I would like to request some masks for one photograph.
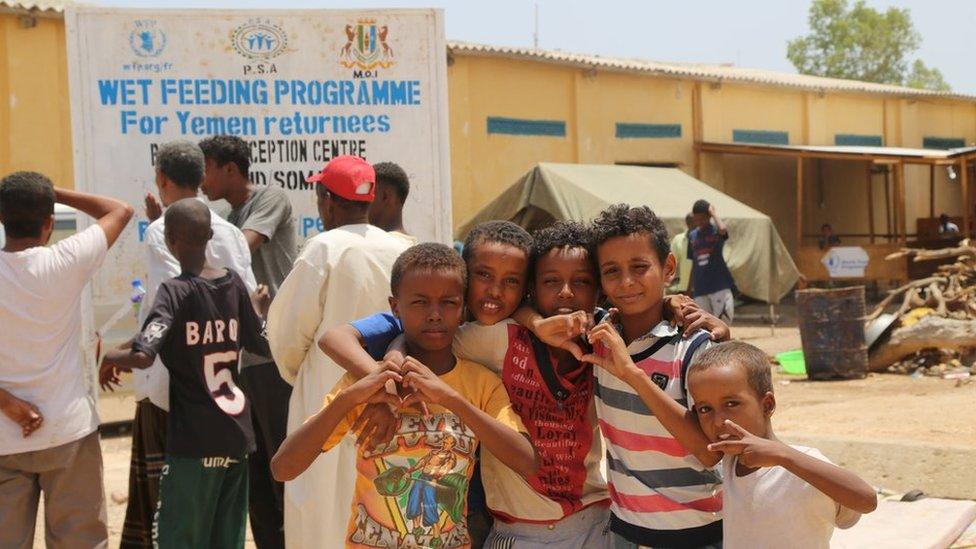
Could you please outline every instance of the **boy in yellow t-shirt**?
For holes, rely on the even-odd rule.
[[[471,543],[466,524],[467,490],[479,441],[510,468],[531,476],[538,468],[535,452],[499,378],[481,365],[455,358],[451,345],[461,320],[466,279],[465,265],[453,250],[440,244],[423,243],[406,250],[393,266],[391,308],[402,324],[409,356],[401,366],[390,364],[358,380],[347,374],[325,398],[325,407],[285,440],[271,464],[276,480],[292,480],[309,466],[320,452],[334,448],[348,432],[358,430],[360,414],[367,403],[386,402],[401,407],[393,439],[376,447],[358,446],[356,489],[346,543],[350,547],[467,547]],[[396,383],[400,394],[388,393],[387,386]]]

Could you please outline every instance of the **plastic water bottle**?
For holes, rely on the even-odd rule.
[[[138,322],[142,302],[147,292],[144,288],[141,279],[133,279],[131,283],[132,289],[132,293],[130,300],[133,312],[136,319]]]

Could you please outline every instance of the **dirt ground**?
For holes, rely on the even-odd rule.
[[[955,381],[929,377],[915,378],[910,376],[890,374],[871,374],[864,380],[821,382],[808,381],[805,377],[781,374],[774,369],[774,390],[777,396],[778,408],[772,421],[778,434],[799,433],[813,435],[847,436],[915,443],[929,443],[940,446],[961,446],[976,449],[976,380],[961,385]],[[770,335],[770,327],[734,327],[732,336],[755,345],[771,355],[800,348],[799,330],[795,327],[777,328],[775,336]]]
[[[944,449],[956,449],[958,453],[954,459],[962,461],[946,482],[976,486],[976,473],[972,472],[970,457],[976,457],[976,429],[972,426],[976,413],[976,381],[964,384],[936,378],[918,378],[889,374],[873,374],[862,380],[827,382],[811,382],[802,377],[785,375],[777,372],[773,375],[778,406],[773,422],[777,434],[784,439],[831,441],[835,452],[842,453],[846,447],[857,453],[873,444],[894,444],[891,451],[877,458],[865,455],[860,459],[839,460],[878,485],[890,479],[894,489],[917,486],[920,475],[937,475]],[[121,437],[102,439],[110,532],[110,546],[117,547],[125,510],[130,438]],[[750,342],[772,355],[784,351],[800,348],[799,330],[787,310],[775,332],[755,319],[763,315],[760,309],[746,325],[735,324],[732,337]],[[99,405],[103,421],[118,421],[130,417],[134,406],[131,396],[123,393],[105,397]],[[935,461],[933,473],[911,471],[911,463],[898,464],[898,455],[903,447]],[[39,523],[35,546],[42,547],[43,531]],[[926,491],[934,495],[948,495],[936,487]],[[249,535],[248,547],[254,547]]]

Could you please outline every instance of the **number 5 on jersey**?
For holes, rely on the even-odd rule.
[[[236,417],[244,411],[245,399],[243,392],[238,388],[234,382],[231,369],[237,367],[238,351],[226,351],[222,352],[209,354],[204,357],[204,371],[206,383],[212,397],[223,412]]]

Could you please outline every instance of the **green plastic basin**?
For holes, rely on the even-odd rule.
[[[779,353],[775,357],[782,367],[784,373],[792,375],[806,375],[806,370],[804,356],[802,350],[796,350]]]

